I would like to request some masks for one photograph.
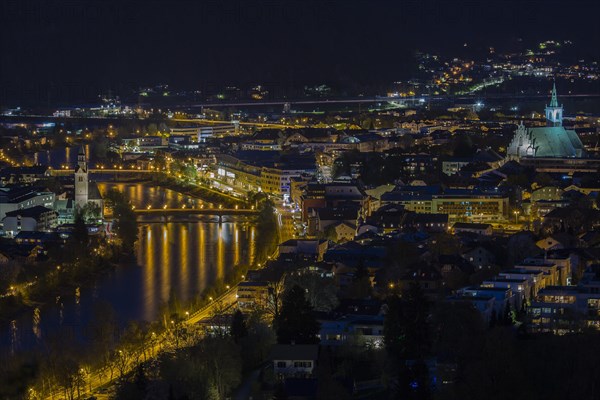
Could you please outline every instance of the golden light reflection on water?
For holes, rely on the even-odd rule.
[[[145,257],[138,256],[138,260],[146,260],[141,265],[144,270],[144,277],[143,281],[145,285],[144,291],[145,295],[143,303],[144,305],[144,310],[143,314],[145,320],[151,320],[152,310],[148,303],[153,298],[152,293],[155,293],[156,287],[156,277],[153,240],[152,231],[147,225],[146,227],[147,231],[145,235],[140,235],[140,237],[144,237],[145,241],[142,246],[145,250]]]
[[[249,253],[249,257],[250,263],[253,263],[255,259],[255,250],[256,252],[255,245],[255,227],[251,225],[250,230]]]
[[[170,278],[170,266],[172,261],[168,237],[169,239],[168,225],[164,224],[166,225],[161,225],[161,242],[160,251],[156,252],[156,254],[162,255],[161,260],[159,267],[161,271],[161,284],[160,286],[161,290],[160,301],[164,303],[168,301],[170,291],[171,287]],[[173,235],[173,232],[170,234]]]
[[[228,270],[238,264],[249,264],[255,252],[254,246],[250,241],[255,235],[254,228],[246,222],[225,222],[219,224],[216,219],[200,216],[197,222],[179,222],[173,219],[161,221],[154,221],[139,226],[139,234],[136,278],[132,278],[130,286],[141,280],[137,286],[131,288],[131,302],[140,303],[139,317],[149,321],[154,319],[162,304],[168,301],[171,292],[174,292],[179,300],[186,301],[201,292],[218,278],[223,278]],[[189,199],[187,196],[147,184],[115,183],[102,183],[98,185],[103,194],[113,187],[126,192],[135,205],[161,204],[166,201],[172,206],[179,207]]]
[[[199,242],[199,253],[197,259],[197,265],[199,265],[197,279],[197,284],[201,284],[207,278],[205,273],[207,266],[206,243],[206,239],[205,235],[206,229],[199,226],[199,232],[198,236]]]
[[[216,273],[217,279],[222,279],[224,276],[224,268],[225,270],[224,261],[224,257],[223,253],[224,249],[224,240],[221,235],[223,231],[223,225],[219,223],[216,227],[216,237],[215,239],[217,243],[217,268]]]
[[[183,222],[180,226],[180,233],[179,242],[180,246],[179,250],[180,262],[181,267],[179,273],[179,283],[180,289],[182,293],[189,293],[189,259],[188,247],[189,239],[188,228]]]
[[[178,222],[169,222],[162,224],[147,224],[140,227],[138,250],[138,263],[142,271],[141,298],[143,309],[143,319],[152,320],[160,306],[168,301],[172,291],[180,301],[184,301],[201,292],[216,279],[224,278],[227,270],[241,263],[249,263],[250,244],[240,227],[241,223],[224,223],[220,226],[213,222],[184,223]]]
[[[239,226],[236,225],[234,228],[234,244],[233,242],[234,248],[234,263],[233,261],[234,266],[239,265],[240,261],[240,249],[239,230],[240,232]]]

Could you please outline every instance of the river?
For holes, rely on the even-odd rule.
[[[120,323],[124,325],[131,320],[155,320],[161,307],[173,292],[182,301],[189,300],[237,265],[250,263],[254,255],[254,238],[256,234],[254,226],[243,217],[226,219],[220,225],[215,217],[199,216],[192,223],[187,217],[185,222],[139,222],[139,239],[136,247],[137,265],[120,266],[89,286],[76,289],[71,295],[58,298],[55,303],[27,312],[11,323],[0,328],[0,351],[9,353],[31,348],[59,329],[72,329],[77,337],[88,321],[95,303],[101,301],[108,301],[115,310]],[[98,185],[101,193],[114,186],[128,194],[135,206],[167,204],[176,208],[195,200],[183,194],[146,183],[102,183]]]

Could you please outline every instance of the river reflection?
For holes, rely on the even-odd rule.
[[[172,292],[180,299],[187,299],[200,292],[217,279],[224,278],[226,271],[241,263],[247,263],[253,255],[253,250],[249,244],[249,238],[254,228],[242,223],[214,223],[196,222],[192,223],[169,222],[161,224],[151,223],[140,227],[140,243],[137,256],[139,266],[136,272],[127,272],[127,279],[132,279],[132,284],[138,283],[139,287],[133,289],[128,293],[129,301],[136,303],[135,309],[139,310],[141,319],[152,320],[161,304],[167,301]]]
[[[79,147],[74,147],[69,147],[59,148],[38,152],[26,157],[24,161],[29,164],[40,165],[46,165],[59,170],[63,165],[73,167],[77,162],[77,156],[79,151]],[[86,144],[84,147],[89,158],[93,161],[93,159],[90,145]]]
[[[189,300],[220,278],[237,265],[250,263],[255,252],[253,239],[256,235],[254,226],[243,217],[236,219],[230,218],[219,224],[217,218],[206,216],[194,216],[197,220],[188,219],[182,222],[174,220],[165,222],[158,221],[140,222],[139,227],[139,239],[136,247],[137,265],[120,266],[107,275],[100,278],[91,286],[74,289],[70,296],[60,296],[53,303],[27,313],[16,320],[1,327],[0,334],[0,352],[9,352],[31,348],[60,329],[72,329],[76,335],[89,322],[95,302],[108,301],[114,308],[121,324],[125,325],[130,320],[156,320],[161,307],[173,292],[181,301]],[[176,207],[191,200],[188,196],[142,183],[130,184],[111,183],[98,185],[102,193],[114,186],[128,194],[135,205],[166,201],[171,206]]]
[[[101,193],[104,194],[113,187],[126,194],[136,208],[145,208],[149,206],[152,208],[160,208],[166,205],[169,208],[180,208],[184,205],[187,207],[199,206],[203,204],[207,207],[212,207],[212,203],[205,202],[200,199],[194,198],[178,192],[156,186],[150,183],[98,183],[98,187]]]

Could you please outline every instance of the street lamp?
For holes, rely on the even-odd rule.
[[[515,210],[516,211],[513,211],[514,216],[515,214],[515,224],[518,224],[518,216],[520,213],[519,211]]]

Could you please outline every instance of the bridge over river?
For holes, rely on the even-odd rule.
[[[253,209],[243,209],[237,208],[233,209],[223,208],[183,208],[145,208],[135,209],[134,211],[138,219],[142,219],[146,222],[168,222],[171,216],[173,218],[180,222],[187,217],[199,215],[214,216],[218,217],[218,222],[223,222],[223,217],[228,216],[253,216],[258,214],[258,211]]]
[[[111,168],[95,168],[93,169],[88,169],[88,174],[95,174],[118,175],[137,175],[150,176],[158,172],[153,170],[135,169]],[[50,172],[52,176],[72,176],[75,171],[71,168],[53,169]]]

